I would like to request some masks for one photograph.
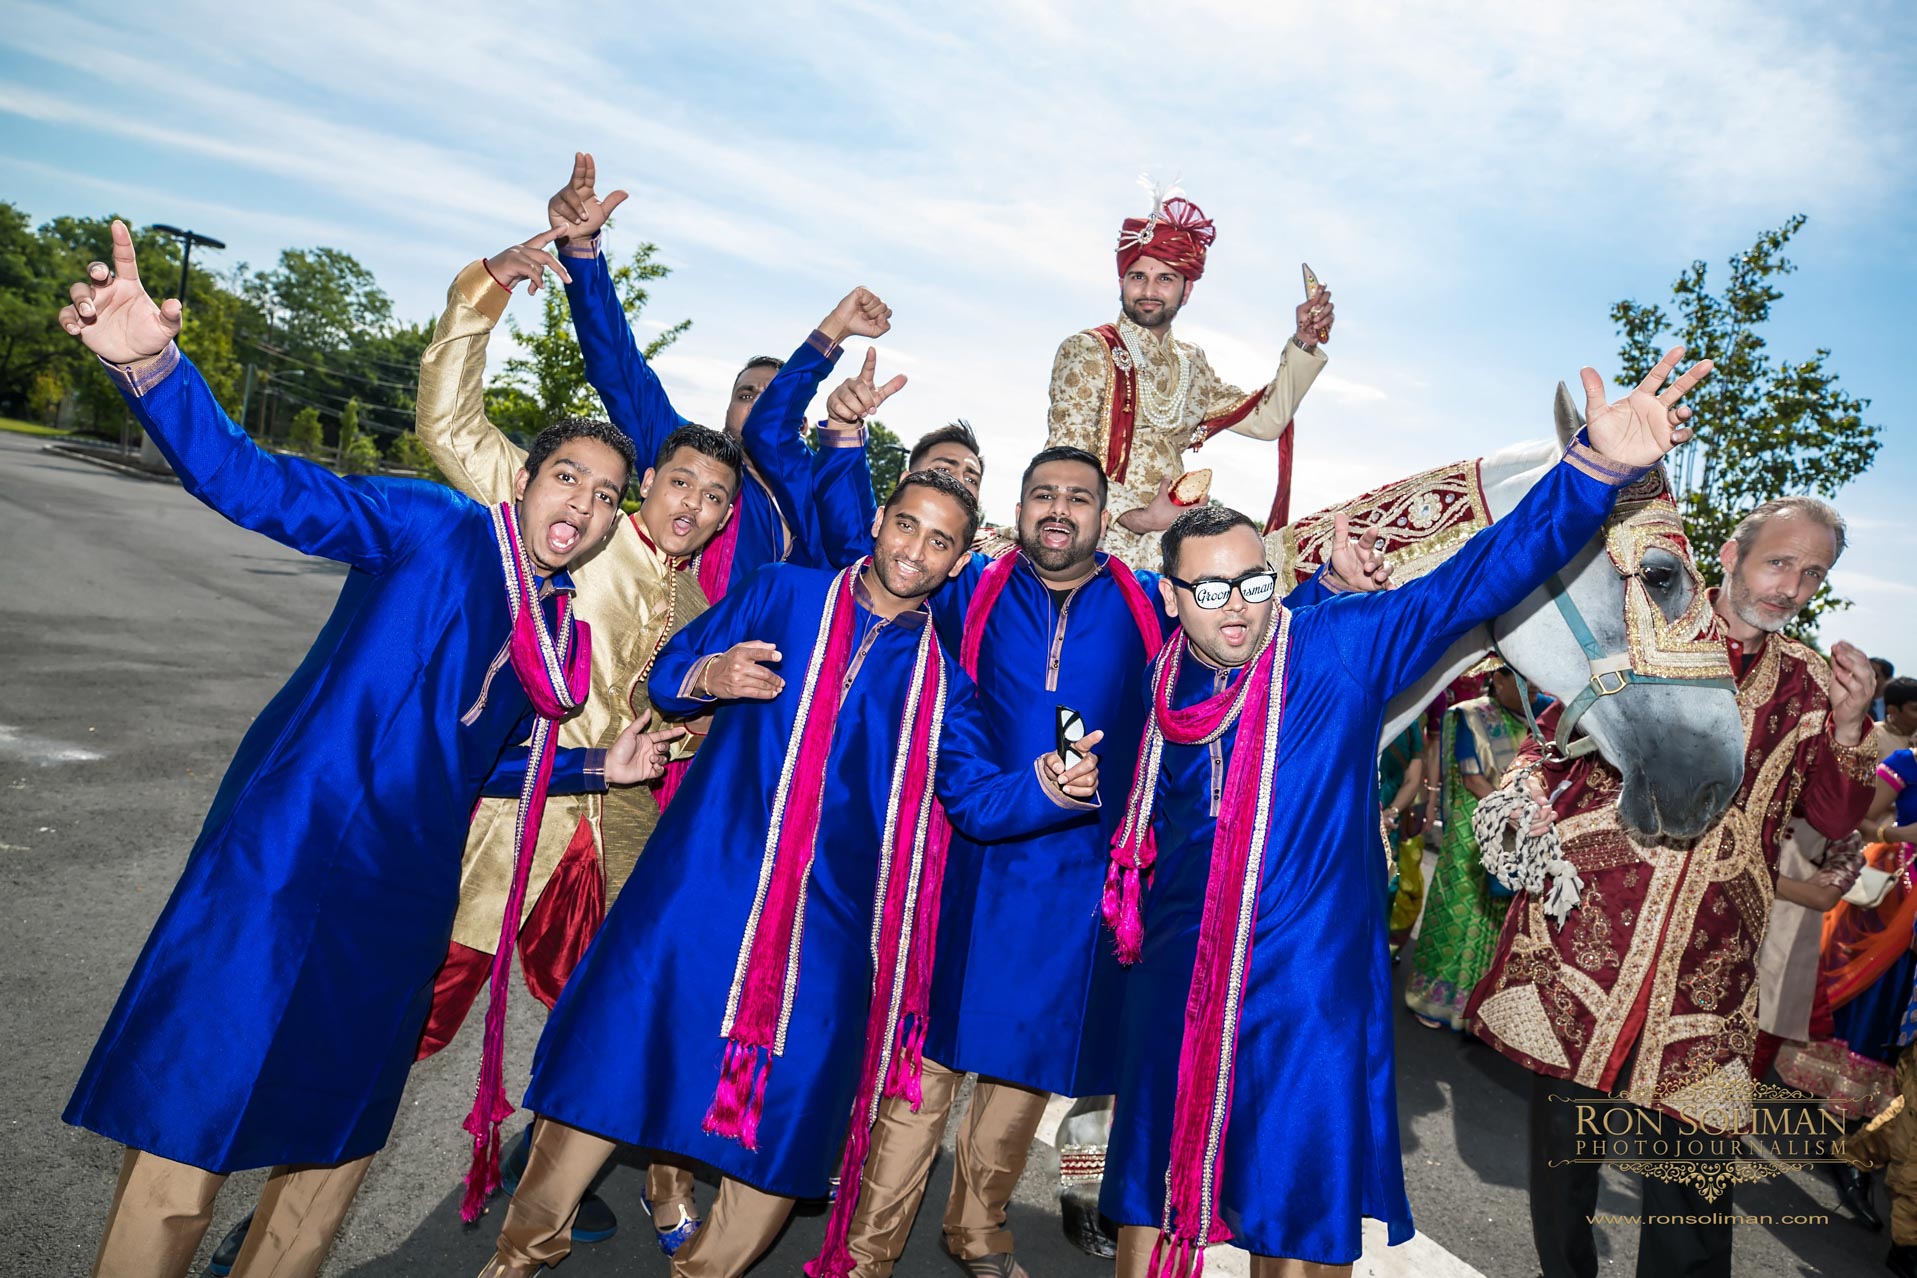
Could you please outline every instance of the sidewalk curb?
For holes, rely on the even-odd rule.
[[[177,476],[170,472],[157,472],[138,465],[123,462],[102,456],[92,451],[58,443],[45,445],[42,451],[81,461],[97,467],[153,482],[178,483]]]

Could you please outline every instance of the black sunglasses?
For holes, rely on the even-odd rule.
[[[1247,604],[1260,604],[1274,596],[1277,582],[1277,574],[1267,567],[1247,572],[1233,579],[1206,577],[1190,582],[1174,576],[1166,577],[1176,585],[1190,592],[1199,608],[1209,610],[1221,608],[1228,602],[1233,589],[1237,589]]]

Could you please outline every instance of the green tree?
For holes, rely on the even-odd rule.
[[[293,417],[288,436],[288,443],[291,448],[305,456],[316,457],[324,450],[324,432],[318,409],[309,405],[300,409]]]
[[[424,478],[443,483],[445,479],[433,461],[429,452],[416,434],[409,431],[396,436],[389,449],[389,458],[395,467],[415,473]]]
[[[1729,277],[1719,294],[1709,290],[1707,262],[1696,260],[1672,284],[1674,318],[1658,305],[1622,299],[1610,311],[1622,340],[1620,386],[1634,386],[1654,365],[1673,336],[1687,347],[1689,360],[1711,358],[1716,371],[1686,398],[1695,411],[1696,438],[1670,462],[1674,487],[1704,577],[1715,585],[1722,575],[1715,553],[1741,516],[1765,500],[1805,491],[1830,497],[1869,468],[1880,446],[1881,429],[1861,418],[1870,401],[1847,393],[1827,363],[1832,351],[1820,346],[1804,360],[1773,360],[1759,331],[1784,293],[1772,282],[1796,269],[1782,251],[1807,220],[1801,214],[1759,235],[1752,246],[1729,259]],[[1820,614],[1849,605],[1824,587],[1811,602],[1798,624],[1812,634]]]
[[[867,459],[876,496],[882,504],[892,493],[904,472],[909,452],[897,435],[880,420],[874,419],[867,422]]]
[[[42,367],[34,375],[26,396],[27,405],[34,418],[42,425],[55,426],[59,410],[68,393],[69,388],[61,372],[54,367]]]
[[[359,426],[360,404],[356,398],[351,398],[340,412],[339,423],[338,467],[344,474],[370,474],[378,471],[380,460],[379,448],[371,435]]]
[[[549,284],[540,294],[540,322],[536,329],[524,327],[509,314],[506,325],[524,353],[508,359],[488,390],[488,413],[499,427],[527,438],[551,421],[570,416],[606,417],[606,413],[588,382],[564,289]],[[670,268],[654,260],[658,247],[650,242],[640,244],[629,260],[613,269],[611,276],[629,324],[637,323],[650,298],[647,284],[670,275]],[[689,318],[670,326],[643,346],[645,357],[652,360],[691,328]]]

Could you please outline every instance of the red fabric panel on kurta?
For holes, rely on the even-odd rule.
[[[435,977],[432,1001],[415,1059],[423,1060],[445,1047],[456,1034],[490,975],[492,966],[492,955],[452,941],[446,958]]]
[[[603,921],[606,907],[603,875],[591,823],[582,816],[566,851],[518,935],[519,949],[525,981],[532,994],[551,1009]]]

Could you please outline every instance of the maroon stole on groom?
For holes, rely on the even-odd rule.
[[[522,545],[512,503],[502,503],[491,510],[513,619],[509,647],[511,665],[537,716],[517,815],[514,872],[492,965],[480,1070],[474,1104],[462,1126],[473,1136],[473,1160],[466,1177],[460,1215],[468,1224],[478,1219],[489,1196],[499,1187],[499,1126],[514,1111],[503,1088],[503,1040],[511,961],[556,751],[555,723],[583,704],[590,690],[590,627],[572,617],[570,591],[560,595],[556,628],[548,629]]]
[[[1137,370],[1115,324],[1105,324],[1087,331],[1101,342],[1107,353],[1108,386],[1104,404],[1106,412],[1104,469],[1111,482],[1123,483],[1127,476],[1137,405]],[[1295,423],[1290,423],[1278,440],[1278,473],[1274,500],[1263,530],[1267,534],[1287,525],[1291,485]],[[1259,389],[1233,405],[1202,418],[1187,447],[1198,451],[1208,439],[1246,419],[1261,401],[1265,392]]]

